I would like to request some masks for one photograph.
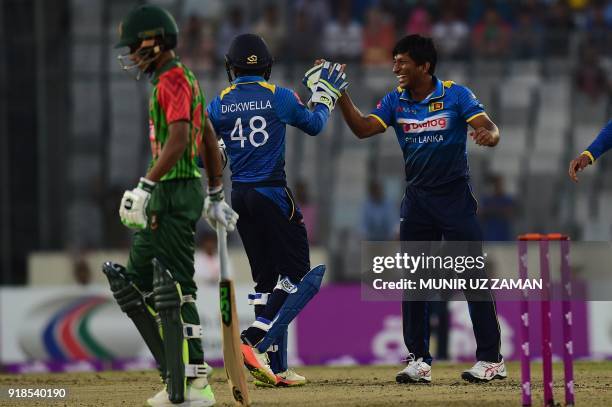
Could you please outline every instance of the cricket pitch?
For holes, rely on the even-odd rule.
[[[249,389],[254,406],[392,406],[406,405],[429,406],[520,406],[520,366],[518,362],[507,364],[509,378],[484,384],[470,384],[460,379],[460,372],[470,365],[451,363],[434,363],[432,374],[432,384],[397,385],[394,379],[401,366],[300,367],[295,370],[306,376],[309,382],[306,386],[295,388],[255,388],[249,375]],[[141,406],[161,388],[158,376],[152,371],[118,372],[12,375],[0,374],[0,387],[41,388],[68,388],[68,398],[63,400],[0,400],[1,406]],[[612,361],[599,362],[575,362],[575,388],[577,405],[592,406],[612,406]],[[211,379],[218,406],[233,406],[223,368],[216,368]],[[534,381],[532,388],[534,406],[542,405],[541,364],[533,363],[532,368],[532,377]],[[563,387],[562,364],[554,363],[554,389],[556,402],[563,402]]]

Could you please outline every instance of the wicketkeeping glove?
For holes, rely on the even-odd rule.
[[[338,99],[342,93],[348,86],[345,73],[341,71],[341,64],[336,63],[332,65],[331,63],[326,61],[322,64],[316,66],[307,71],[303,79],[303,84],[309,88],[312,92],[312,96],[309,103],[321,103],[327,106],[332,111]]]
[[[311,68],[305,72],[302,82],[305,87],[313,94],[316,89],[316,85],[320,77],[322,66],[323,68],[323,63],[316,65]]]
[[[129,228],[138,229],[142,229],[146,228],[148,219],[147,218],[146,209],[152,192],[155,187],[156,183],[149,180],[143,177],[135,189],[125,191],[121,201],[119,212],[122,223]]]
[[[203,213],[202,215],[213,228],[217,229],[217,222],[219,222],[225,227],[228,232],[231,232],[235,230],[236,224],[239,216],[224,200],[223,186],[222,185],[212,188],[208,187],[208,195],[205,199]]]

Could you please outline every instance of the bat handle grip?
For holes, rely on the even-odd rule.
[[[220,280],[223,281],[230,280],[231,278],[230,271],[228,265],[227,239],[227,233],[225,227],[218,223],[216,233],[217,231],[217,236],[218,252],[220,264]]]

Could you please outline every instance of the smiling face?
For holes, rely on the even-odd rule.
[[[428,62],[418,66],[413,59],[406,53],[395,54],[393,61],[393,72],[396,76],[400,87],[404,89],[410,89],[415,87],[428,77],[428,72],[430,65]]]

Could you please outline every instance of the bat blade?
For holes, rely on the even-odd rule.
[[[238,330],[239,322],[237,316],[233,281],[229,280],[221,280],[219,284],[222,333],[223,341],[223,355],[225,368],[229,386],[236,405],[245,406],[250,406],[250,401],[244,369],[243,357],[240,348],[240,340]]]

